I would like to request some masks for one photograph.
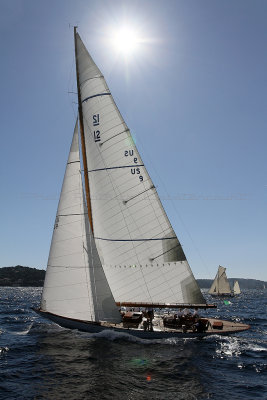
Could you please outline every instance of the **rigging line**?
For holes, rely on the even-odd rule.
[[[74,93],[69,90],[72,89],[73,89],[73,81],[72,83],[72,87],[70,87],[71,83],[71,81],[73,78],[73,72],[74,68],[75,56],[73,56],[72,61],[71,68],[69,72],[68,87],[68,93]]]
[[[175,237],[165,238],[151,238],[133,239],[110,239],[106,238],[94,237],[94,239],[103,240],[103,241],[120,242],[133,242],[148,241],[152,241],[167,240],[171,240],[176,239],[176,235]]]
[[[143,164],[135,164],[133,165],[118,166],[112,167],[100,168],[98,169],[88,170],[88,172],[94,172],[107,170],[118,169],[125,168],[129,168],[142,167],[145,165]]]
[[[144,193],[155,188],[155,187],[153,184],[151,187],[143,191],[138,194],[127,200],[124,200],[123,203],[126,204],[130,201]]]
[[[71,105],[73,113],[75,118],[77,118],[77,111],[74,110],[74,107],[72,102],[71,101]]]
[[[100,147],[101,146],[110,140],[130,130],[128,129],[127,129],[123,131],[118,133],[115,135],[100,143]],[[108,131],[104,132],[103,133],[103,134],[107,132]]]
[[[101,94],[97,94],[90,96],[89,96],[86,98],[82,100],[82,104],[83,103],[89,100],[90,99],[101,96],[107,95],[111,95],[111,93],[99,93]]]

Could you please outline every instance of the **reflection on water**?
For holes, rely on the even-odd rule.
[[[196,354],[197,344],[181,342],[175,346],[171,345],[150,343],[138,343],[122,340],[111,340],[100,338],[93,338],[86,334],[61,329],[62,331],[50,332],[39,339],[38,348],[39,346],[38,356],[42,359],[41,368],[41,381],[39,385],[34,385],[34,391],[37,398],[45,397],[48,391],[50,396],[56,398],[86,398],[90,396],[95,399],[110,399],[115,398],[120,394],[126,399],[143,399],[147,394],[153,399],[191,399],[208,398],[201,383],[200,373],[196,361]]]

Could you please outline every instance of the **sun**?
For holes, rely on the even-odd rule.
[[[114,48],[117,52],[122,54],[125,55],[130,55],[136,51],[141,41],[139,37],[138,32],[130,28],[125,27],[118,30],[119,31],[114,31],[112,35],[111,36],[111,42]]]

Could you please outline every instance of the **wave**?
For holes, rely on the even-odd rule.
[[[8,350],[9,352],[9,348],[7,347],[0,347],[0,355],[1,355],[7,352]]]

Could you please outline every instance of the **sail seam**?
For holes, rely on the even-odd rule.
[[[67,163],[67,165],[75,163],[80,163],[80,160],[76,161],[72,161]]]
[[[82,87],[82,85],[88,81],[99,78],[104,78],[104,76],[102,75],[96,75],[98,76],[93,76],[95,77],[85,79],[83,82],[80,82],[80,87]]]
[[[99,93],[101,94],[96,94],[88,97],[83,100],[82,99],[82,103],[83,103],[89,100],[89,99],[93,99],[91,98],[107,95],[111,95],[111,93]]]

